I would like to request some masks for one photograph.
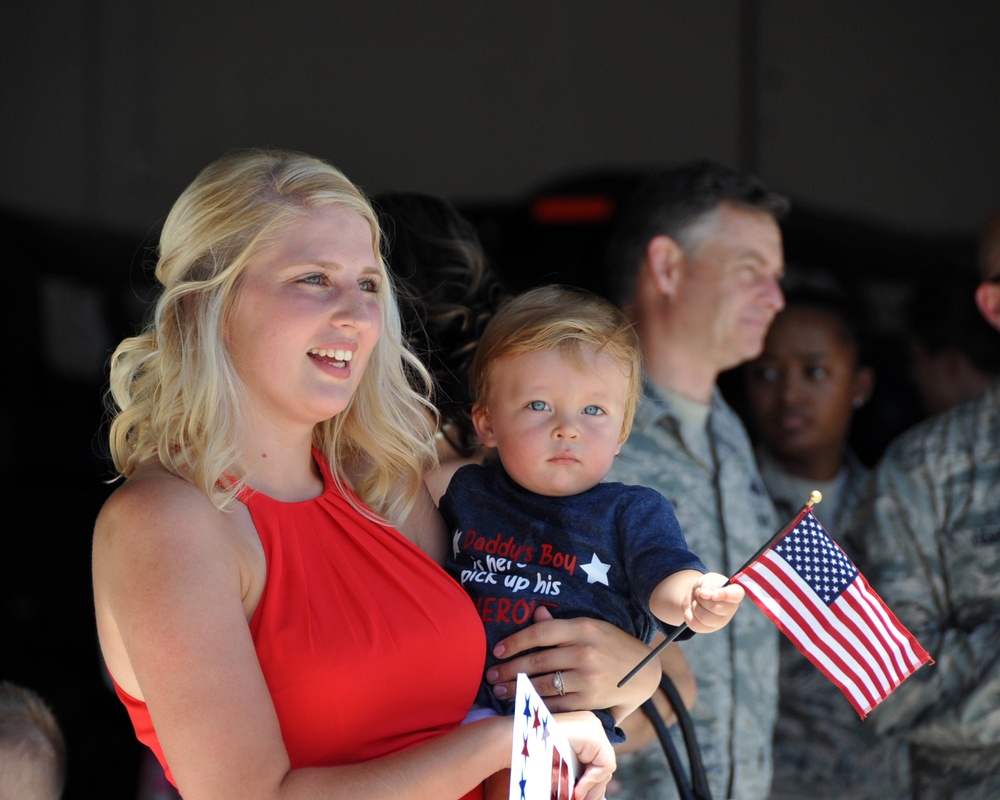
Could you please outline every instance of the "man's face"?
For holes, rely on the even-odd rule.
[[[684,250],[674,302],[676,313],[682,317],[690,334],[686,342],[704,362],[720,372],[756,357],[762,352],[764,339],[773,318],[785,306],[779,283],[784,267],[781,231],[773,216],[765,211],[749,210],[724,202],[696,226]]]

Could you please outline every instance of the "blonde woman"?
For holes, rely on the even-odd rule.
[[[477,797],[482,780],[510,763],[510,720],[490,719],[460,726],[481,677],[484,653],[482,626],[464,593],[439,567],[446,545],[443,527],[421,477],[434,460],[432,407],[406,380],[424,370],[402,345],[398,315],[380,254],[380,231],[371,207],[360,191],[330,164],[293,152],[245,151],[225,157],[205,169],[177,200],[162,229],[156,275],[163,288],[147,329],[119,346],[111,361],[111,392],[117,411],[111,426],[112,457],[125,482],[109,497],[96,522],[93,571],[97,623],[104,659],[141,740],[151,747],[185,800],[229,798]],[[595,706],[593,687],[607,686],[642,648],[634,640],[589,620],[547,621],[506,642],[508,656],[535,645],[562,645],[509,661],[496,677],[498,693],[508,691],[516,670],[532,673],[542,694],[553,694],[553,671],[576,669],[580,696],[554,698],[553,710]],[[600,798],[614,767],[613,754],[594,715],[580,710],[560,718],[587,768],[575,796]],[[656,683],[652,674],[625,698],[605,689],[599,705],[640,702]]]

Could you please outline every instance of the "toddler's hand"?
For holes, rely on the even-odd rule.
[[[736,584],[725,585],[728,579],[724,575],[709,572],[703,575],[692,587],[691,603],[685,611],[685,620],[690,628],[699,633],[711,632],[722,628],[732,619],[745,595],[744,589]]]

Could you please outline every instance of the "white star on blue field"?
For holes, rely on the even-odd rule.
[[[581,565],[581,569],[588,575],[588,584],[595,583],[601,583],[609,587],[609,583],[607,575],[610,568],[610,564],[606,564],[601,561],[595,552],[590,563]]]

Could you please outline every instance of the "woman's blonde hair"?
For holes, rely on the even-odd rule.
[[[581,358],[584,348],[592,348],[611,357],[629,379],[620,441],[624,441],[631,431],[641,387],[642,360],[638,337],[632,325],[623,312],[607,300],[581,289],[557,285],[546,285],[528,291],[504,302],[488,324],[481,338],[470,369],[470,379],[477,404],[488,410],[493,379],[493,365],[502,358],[540,351],[556,351],[570,358]]]
[[[381,232],[368,198],[335,167],[311,156],[288,151],[251,150],[232,153],[207,166],[177,199],[161,232],[155,275],[162,288],[149,323],[140,335],[123,340],[111,358],[110,393],[118,410],[111,423],[110,444],[116,470],[127,478],[141,465],[154,461],[196,485],[222,509],[243,486],[244,473],[239,462],[240,431],[245,423],[245,390],[225,345],[227,320],[239,293],[242,273],[256,254],[283,234],[287,227],[319,207],[337,207],[358,213],[370,226],[373,250],[384,279],[378,299],[383,321],[383,330],[355,394],[343,412],[315,427],[314,444],[328,460],[339,482],[349,473],[354,490],[377,514],[398,524],[413,504],[425,468],[434,462],[432,407],[429,402],[430,379],[426,370],[404,345],[394,294],[381,257]],[[416,376],[415,385],[426,387],[422,393],[413,389],[407,376]]]

